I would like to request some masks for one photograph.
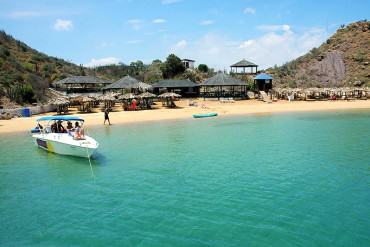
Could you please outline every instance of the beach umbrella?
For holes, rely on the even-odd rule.
[[[98,96],[98,100],[104,102],[104,108],[110,108],[114,106],[114,101],[115,103],[117,93],[109,92],[107,93],[106,93],[102,95]]]
[[[116,100],[116,95],[118,94],[110,92],[105,94],[104,94],[97,97],[98,100],[103,101],[112,101]]]
[[[87,102],[91,102],[95,100],[96,99],[94,99],[91,97],[85,96],[81,96],[81,98],[79,98],[79,101],[84,103]]]
[[[147,92],[145,92],[137,96],[140,98],[153,98],[157,97],[157,95]]]
[[[139,82],[137,85],[139,90],[145,92],[143,91],[147,91],[153,88],[152,87],[152,86],[148,84],[143,82]]]
[[[61,97],[54,99],[49,102],[50,103],[55,105],[56,107],[57,113],[60,114],[63,112],[66,113],[68,112],[68,106],[70,102],[69,101],[69,100],[64,97]]]
[[[174,97],[177,98],[182,97],[181,95],[171,92],[168,92],[164,93],[158,96],[160,98],[170,98]]]
[[[132,93],[128,93],[126,94],[121,95],[120,94],[119,99],[127,100],[130,99],[134,99],[138,97]]]
[[[60,105],[65,105],[70,103],[69,100],[63,97],[59,97],[59,98],[51,100],[50,102],[51,104]]]

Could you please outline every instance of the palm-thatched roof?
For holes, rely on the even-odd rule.
[[[242,59],[242,60],[230,66],[231,67],[254,67],[259,66],[251,62],[244,59]]]
[[[140,87],[147,86],[151,86],[149,85],[144,83],[128,75],[107,86],[103,88],[103,90],[118,89],[140,89]]]
[[[195,87],[199,86],[199,85],[188,79],[184,80],[176,80],[170,79],[168,80],[163,80],[156,82],[158,83],[153,84],[153,88],[184,88]]]
[[[157,95],[147,92],[145,92],[137,96],[140,98],[153,98],[157,97]]]
[[[112,101],[116,100],[116,98],[117,94],[115,93],[110,92],[105,94],[104,94],[97,97],[98,100],[103,101]]]
[[[69,100],[64,97],[60,97],[55,99],[54,99],[49,102],[50,103],[56,105],[65,105],[70,103]]]
[[[95,100],[95,99],[92,98],[87,96],[79,96],[75,97],[72,99],[69,100],[77,102],[82,103],[80,102],[84,103],[87,102],[91,102]]]
[[[246,82],[240,80],[232,77],[229,75],[223,73],[219,73],[214,76],[208,79],[200,85],[203,86],[245,86],[247,85]]]
[[[120,95],[119,98],[120,99],[124,99],[124,100],[137,98],[139,97],[131,93],[127,93],[127,94]]]
[[[169,98],[173,97],[177,98],[182,97],[181,95],[171,92],[168,92],[164,93],[158,96],[160,98]]]
[[[55,82],[52,84],[57,85],[76,84],[110,84],[113,82],[106,80],[104,80],[100,78],[92,76],[70,76],[68,77],[63,79]]]
[[[142,82],[139,82],[138,85],[138,89],[142,91],[147,91],[151,89],[152,87],[152,85]]]

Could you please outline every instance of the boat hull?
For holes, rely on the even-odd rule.
[[[63,155],[67,155],[87,158],[91,157],[94,153],[98,146],[97,142],[91,138],[84,140],[74,140],[67,143],[63,142],[63,138],[50,138],[50,136],[46,137],[46,136],[41,134],[39,135],[35,135],[33,136],[35,143],[38,147],[50,152]]]
[[[194,113],[193,118],[200,118],[215,117],[219,115],[216,113],[205,113],[203,114],[195,114]]]

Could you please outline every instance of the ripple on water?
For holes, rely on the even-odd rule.
[[[369,112],[342,113],[314,113],[261,116],[249,116],[198,121],[181,121],[120,126],[113,126],[109,130],[96,128],[90,130],[101,145],[98,153],[92,161],[96,181],[92,179],[89,166],[86,160],[49,154],[32,146],[29,137],[22,134],[0,139],[1,156],[0,163],[0,234],[3,246],[132,246],[187,246],[191,245],[226,246],[348,246],[354,243],[358,246],[369,246],[370,212],[369,203],[370,175],[369,168],[370,124]]]

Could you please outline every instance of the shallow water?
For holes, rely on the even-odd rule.
[[[92,163],[96,180],[92,179],[88,160],[51,154],[37,148],[27,133],[0,136],[0,246],[370,246],[370,111],[353,111],[334,113],[302,113],[189,120],[94,128],[88,131],[100,142],[100,148]]]

